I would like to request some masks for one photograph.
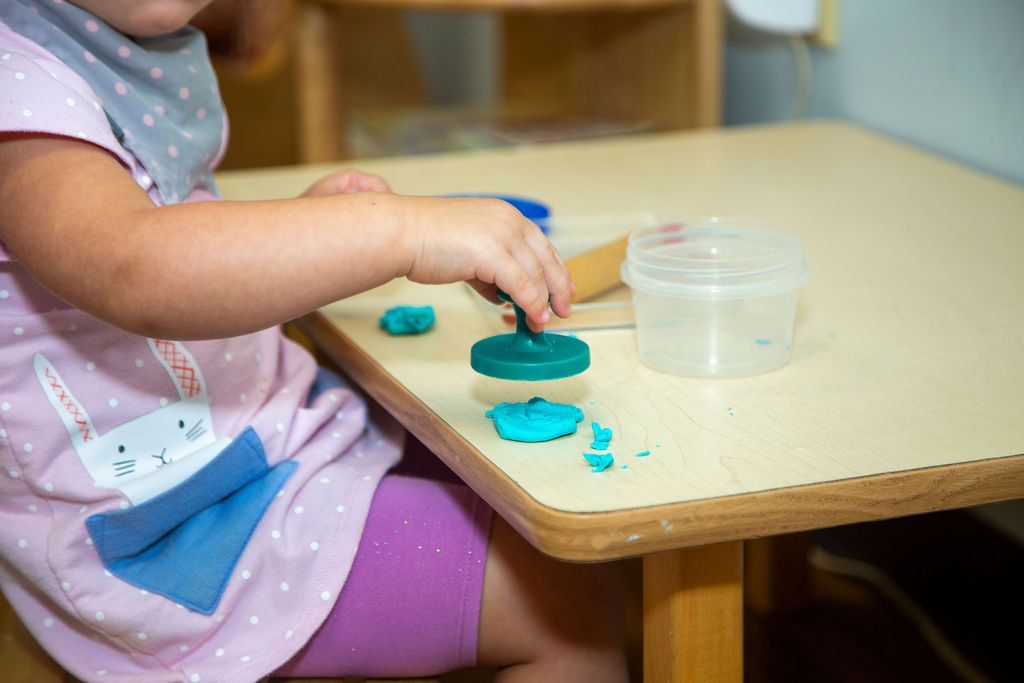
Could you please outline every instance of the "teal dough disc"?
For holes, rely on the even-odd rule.
[[[577,432],[577,425],[584,417],[583,411],[574,406],[549,402],[539,397],[535,397],[526,403],[500,403],[484,414],[493,420],[495,427],[502,439],[523,442],[541,442],[550,440]]]
[[[528,381],[550,380],[568,377],[584,372],[590,365],[590,347],[580,339],[561,335],[545,334],[546,343],[543,348],[533,345],[524,350],[522,344],[514,345],[517,334],[504,334],[483,339],[474,344],[471,350],[471,367],[479,373],[501,379]]]

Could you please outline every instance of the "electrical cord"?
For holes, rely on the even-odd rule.
[[[945,663],[968,683],[992,683],[992,679],[978,669],[956,646],[942,631],[923,608],[919,605],[886,574],[872,564],[835,555],[819,546],[814,546],[807,557],[811,565],[819,570],[860,580],[871,585],[885,598],[911,621],[929,645]]]

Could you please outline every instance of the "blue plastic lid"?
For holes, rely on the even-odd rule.
[[[513,206],[528,219],[538,225],[545,234],[548,230],[547,221],[551,214],[550,207],[538,200],[519,196],[482,193],[460,193],[445,196],[460,197],[476,197],[500,199],[507,202]]]

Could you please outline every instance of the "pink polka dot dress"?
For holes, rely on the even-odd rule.
[[[258,680],[287,662],[320,628],[345,583],[377,484],[400,455],[402,436],[395,423],[369,421],[363,401],[339,381],[322,375],[309,355],[274,329],[231,339],[191,342],[144,338],[124,332],[67,305],[40,286],[0,242],[0,587],[32,633],[75,676],[83,680],[135,682]],[[204,54],[175,52],[181,58],[159,65],[142,59],[143,48],[132,40],[103,51],[86,41],[110,29],[93,17],[81,22],[79,69],[13,28],[5,11],[17,2],[0,1],[0,131],[77,138],[113,154],[156,204],[216,199],[210,173],[224,145],[224,119],[205,94],[217,95]],[[146,105],[130,126],[109,98],[132,98]],[[89,64],[104,66],[103,74],[125,74],[96,88],[80,72]]]

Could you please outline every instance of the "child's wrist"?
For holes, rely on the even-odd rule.
[[[422,215],[421,198],[414,196],[392,195],[395,203],[394,239],[392,243],[395,247],[396,264],[395,277],[406,277],[412,269],[421,246],[421,231],[418,226]]]

